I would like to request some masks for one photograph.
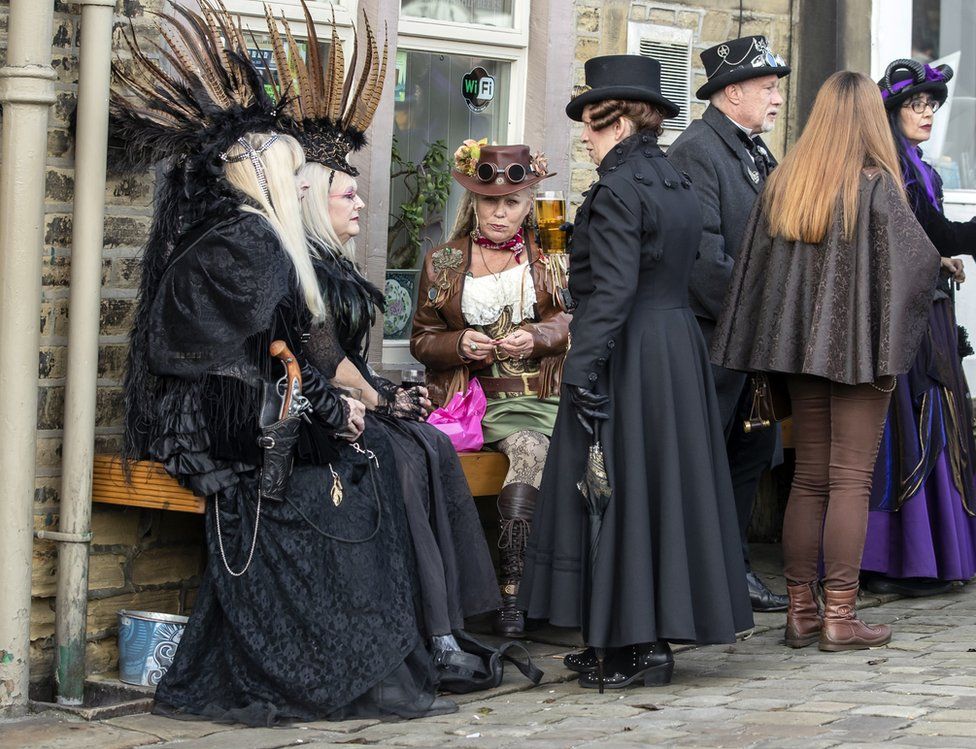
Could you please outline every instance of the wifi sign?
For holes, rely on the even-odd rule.
[[[495,92],[495,79],[482,67],[477,67],[462,78],[461,92],[469,109],[475,112],[482,112],[494,98]]]

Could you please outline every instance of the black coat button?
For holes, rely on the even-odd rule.
[[[597,359],[597,366],[602,367],[606,365],[607,361],[605,358],[601,357]]]
[[[615,345],[615,341],[613,339],[609,339],[607,343],[607,348],[612,350],[613,349]]]
[[[643,136],[641,136],[641,141],[642,143],[646,143],[649,141],[649,137],[645,135]]]
[[[634,178],[639,181],[642,180],[643,180],[643,175],[640,173],[635,173]]]
[[[691,183],[687,181],[682,181],[682,187],[686,189],[690,189],[691,185]]]
[[[644,155],[649,158],[654,156],[654,151],[650,149],[645,149],[643,152]]]
[[[590,373],[588,376],[588,380],[591,382],[596,382],[598,379],[598,375],[595,373]]]
[[[671,189],[675,188],[675,182],[670,179],[665,178],[667,179],[664,179],[663,183],[666,188]]]

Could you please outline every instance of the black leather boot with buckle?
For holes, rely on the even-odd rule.
[[[525,549],[538,490],[529,484],[513,483],[505,486],[498,497],[497,504],[500,520],[500,533],[498,545],[500,552],[500,588],[502,607],[497,611],[492,630],[496,635],[512,638],[524,637],[524,614],[517,608],[516,601],[524,564]]]
[[[659,686],[669,684],[673,675],[674,661],[670,646],[666,641],[658,641],[609,650],[601,674],[599,668],[593,671],[581,674],[579,684],[582,688],[599,689],[617,689],[626,687],[637,682],[642,682],[644,686]]]

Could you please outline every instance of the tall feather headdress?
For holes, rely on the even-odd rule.
[[[201,0],[199,13],[174,4],[172,13],[156,13],[159,42],[139,40],[133,27],[122,33],[132,60],[113,62],[114,85],[110,101],[110,167],[117,171],[145,171],[160,161],[167,164],[157,183],[153,221],[142,255],[139,299],[132,331],[124,385],[125,423],[122,454],[125,461],[144,458],[154,435],[158,380],[148,370],[150,309],[175,245],[188,226],[238,211],[243,198],[223,178],[222,154],[241,137],[252,132],[282,131],[280,107],[265,89],[261,76],[252,64],[240,25],[235,23],[220,0]]]
[[[343,50],[333,15],[331,41],[327,61],[323,66],[315,26],[305,0],[301,0],[306,21],[307,55],[304,60],[287,21],[282,16],[280,23],[284,33],[284,40],[279,30],[279,24],[266,5],[266,14],[276,71],[271,77],[276,96],[290,122],[293,133],[303,145],[307,159],[356,176],[359,172],[347,163],[347,155],[364,147],[366,143],[365,133],[372,121],[380,101],[387,73],[388,47],[386,34],[381,54],[375,36],[364,10],[365,43],[356,34],[351,62],[347,71]],[[363,58],[361,70],[356,70],[361,54]]]
[[[173,156],[200,160],[213,159],[246,133],[274,129],[280,121],[278,106],[266,91],[260,75],[251,62],[242,31],[225,9],[222,0],[201,0],[199,13],[175,4],[172,14],[158,12],[156,26],[162,40],[140,42],[134,29],[122,35],[132,57],[131,66],[115,61],[113,68],[115,83],[110,102],[113,139],[123,147],[114,153],[113,167],[139,169]]]

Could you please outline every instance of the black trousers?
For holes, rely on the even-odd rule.
[[[777,444],[779,426],[746,433],[743,428],[743,423],[749,417],[752,401],[752,389],[747,377],[739,400],[731,417],[725,424],[726,445],[744,559],[747,571],[750,567],[747,533],[751,520],[755,499],[762,474],[772,463]]]
[[[743,430],[743,423],[748,417],[751,406],[752,392],[748,376],[743,373],[712,365],[712,371],[722,419],[744,560],[748,571],[750,567],[747,533],[751,520],[755,498],[761,476],[772,463],[778,445],[779,426],[748,433]],[[705,339],[710,345],[715,322],[699,317],[698,321]]]

